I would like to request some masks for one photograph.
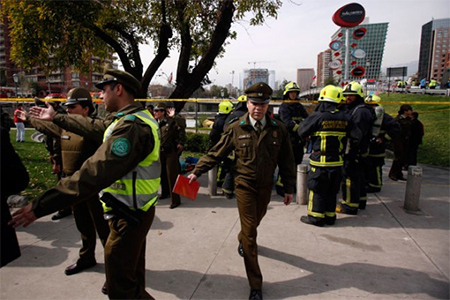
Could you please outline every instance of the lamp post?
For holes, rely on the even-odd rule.
[[[13,74],[13,79],[15,86],[15,93],[17,99],[18,96],[18,80],[19,82],[18,74],[16,73]]]

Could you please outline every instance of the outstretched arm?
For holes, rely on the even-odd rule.
[[[38,119],[48,121],[52,121],[56,113],[52,106],[48,103],[50,102],[45,102],[45,103],[47,107],[45,108],[37,106],[35,106],[31,107],[30,112],[32,116]]]

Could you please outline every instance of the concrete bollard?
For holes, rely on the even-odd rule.
[[[208,171],[208,186],[209,194],[212,196],[216,196],[217,194],[217,174],[218,168],[216,165],[215,167]]]
[[[422,168],[415,166],[409,166],[406,187],[404,204],[404,208],[406,211],[415,212],[419,211],[419,205],[420,193],[422,177]]]
[[[296,198],[296,203],[302,205],[308,204],[307,203],[307,165],[303,164],[299,164],[301,165],[297,165],[297,182],[296,191],[297,189]]]

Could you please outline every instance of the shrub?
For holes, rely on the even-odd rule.
[[[185,148],[186,151],[197,152],[206,153],[208,150],[210,145],[209,144],[209,136],[208,134],[198,133],[193,133],[187,132],[186,135],[187,135],[187,139],[186,143]]]

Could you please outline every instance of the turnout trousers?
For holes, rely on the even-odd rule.
[[[253,289],[262,289],[262,283],[263,277],[258,262],[257,235],[257,228],[267,211],[267,207],[270,201],[272,189],[272,186],[263,187],[258,186],[256,182],[248,182],[240,180],[239,182],[236,182],[235,191],[240,219],[241,226],[241,230],[238,236],[238,240],[243,246],[245,268],[250,287]]]
[[[346,168],[346,176],[343,177],[342,190],[342,195],[343,199],[342,203],[352,208],[358,209],[363,206],[365,208],[367,201],[367,195],[365,187],[364,164],[360,162],[354,162],[351,167]]]
[[[367,186],[374,188],[381,189],[382,185],[382,167],[384,164],[384,158],[382,157],[371,157],[369,156],[367,160],[367,164],[365,166],[365,177]]]
[[[106,244],[104,252],[105,258],[105,272],[109,299],[154,299],[145,289],[145,265],[146,243],[146,238],[155,216],[155,205],[146,212],[142,212],[142,223],[137,227],[133,227],[124,219],[116,217],[109,220],[110,234]]]
[[[102,205],[96,194],[85,201],[83,201],[72,206],[73,213],[77,229],[81,233],[82,246],[79,252],[79,260],[87,263],[95,261],[96,231],[103,246],[104,247],[108,238],[110,230],[109,229],[108,223],[104,218]]]
[[[339,192],[340,184],[342,177],[342,171],[341,167],[316,167],[312,165],[307,177],[307,185],[309,190],[308,199],[308,215],[317,219],[323,219],[325,218],[336,219],[336,209],[337,193]]]

